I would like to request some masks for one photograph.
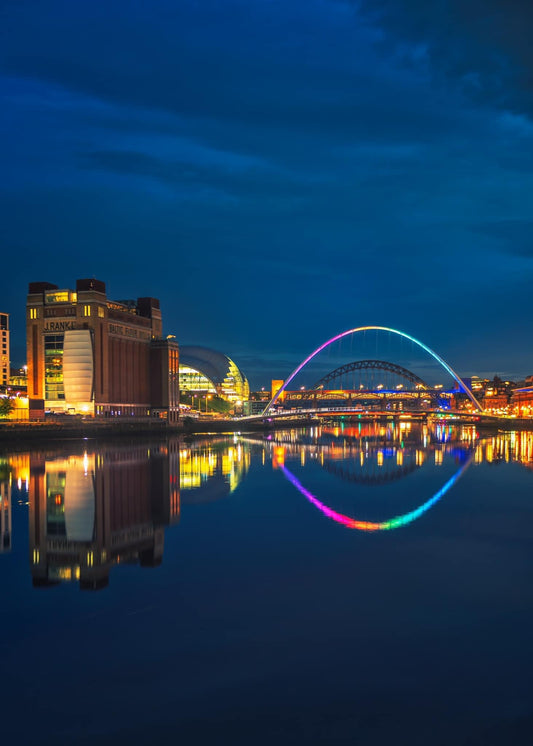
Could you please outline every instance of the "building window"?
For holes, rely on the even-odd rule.
[[[50,400],[64,400],[63,371],[63,350],[64,334],[57,335],[45,335],[45,399]]]
[[[102,306],[98,306],[98,317],[100,318],[104,318],[105,316],[105,312],[103,307]]]
[[[89,305],[84,305],[83,308],[83,315],[87,317],[91,315],[91,306]]]
[[[64,290],[47,293],[45,295],[45,304],[64,303],[69,302],[70,298],[70,294],[68,290]]]
[[[30,308],[30,319],[32,319],[33,320],[38,318],[38,309],[36,308]]]

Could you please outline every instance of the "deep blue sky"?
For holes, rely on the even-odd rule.
[[[28,281],[45,280],[73,288],[76,278],[94,276],[105,281],[112,299],[152,295],[161,298],[166,333],[174,333],[182,344],[202,344],[226,351],[244,369],[254,386],[268,384],[271,376],[286,376],[298,361],[334,332],[368,323],[395,326],[423,339],[463,374],[484,373],[518,377],[533,372],[531,293],[533,271],[533,9],[530,0],[446,0],[424,3],[414,0],[211,0],[91,1],[0,0],[1,277],[0,310],[12,313],[13,363],[24,363],[24,305]]]

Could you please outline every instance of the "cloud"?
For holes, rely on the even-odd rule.
[[[275,194],[278,200],[307,191],[303,183],[286,173],[276,174],[272,168],[250,164],[248,168],[243,168],[240,156],[236,155],[234,165],[231,161],[231,154],[227,154],[227,163],[223,166],[215,162],[194,163],[189,157],[188,161],[157,157],[147,153],[123,150],[97,151],[80,153],[80,164],[83,168],[100,170],[117,174],[153,180],[162,183],[187,195],[187,199],[194,199],[198,195],[211,198],[216,195],[249,199],[253,197],[267,198]]]
[[[533,46],[531,42],[531,29],[533,25],[533,5],[527,0],[449,0],[421,3],[416,0],[358,0],[356,5],[366,19],[382,28],[385,33],[380,43],[389,55],[391,48],[406,65],[426,64],[436,81],[450,81],[474,100],[533,117]]]
[[[142,279],[141,293],[158,295],[164,304],[167,328],[186,341],[271,356],[275,363],[300,357],[336,331],[366,322],[404,328],[441,351],[451,344],[460,369],[471,359],[471,344],[456,331],[473,318],[481,352],[495,357],[494,319],[479,311],[495,298],[499,316],[512,303],[517,334],[529,334],[526,285],[531,275],[530,216],[533,212],[533,136],[525,77],[530,59],[522,40],[529,12],[508,1],[510,28],[497,29],[503,3],[453,0],[422,4],[409,0],[255,0],[110,3],[23,0],[3,5],[0,28],[2,204],[2,246],[23,247],[27,263],[45,279],[52,259],[60,277],[47,278],[68,285],[78,276],[102,276],[117,297],[127,297]],[[498,333],[503,356],[513,354],[502,320]],[[8,287],[3,297],[15,304],[15,291]],[[510,367],[494,360],[494,369]]]
[[[502,252],[506,254],[520,257],[533,258],[533,220],[513,219],[506,220],[495,220],[487,221],[476,226],[475,229],[481,234],[496,239]]]

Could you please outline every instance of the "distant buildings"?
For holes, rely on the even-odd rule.
[[[520,417],[529,417],[533,416],[533,393],[532,376],[528,376],[525,381],[530,385],[516,388],[513,391],[512,401],[515,414]]]
[[[156,298],[142,297],[136,300],[112,301],[107,298],[105,283],[95,279],[81,279],[76,281],[76,290],[61,289],[56,285],[45,282],[30,282],[27,300],[27,346],[28,390],[30,418],[41,419],[46,412],[90,415],[104,417],[156,417],[165,419],[170,423],[177,421],[179,410],[179,346],[174,340],[162,338],[162,317],[159,302]]]
[[[515,382],[507,380],[503,380],[497,375],[492,380],[475,376],[470,379],[463,379],[475,394],[486,413],[497,415],[509,415],[519,417],[533,417],[533,376],[528,376],[521,382]]]
[[[197,346],[181,346],[180,351],[180,367],[179,371],[180,391],[188,393],[205,400],[205,407],[207,412],[208,397],[216,396],[228,402],[234,407],[236,412],[242,412],[250,396],[250,388],[247,378],[235,363],[225,354],[205,347]],[[201,400],[198,407],[201,411]]]
[[[9,314],[5,313],[0,313],[0,388],[4,388],[8,386],[9,382],[10,368],[10,350],[9,327]]]

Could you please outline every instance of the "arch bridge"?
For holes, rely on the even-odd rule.
[[[352,362],[341,366],[330,372],[324,376],[313,386],[313,390],[333,388],[330,384],[340,379],[342,390],[343,383],[350,373],[352,374],[352,386],[347,388],[355,389],[355,372],[360,374],[364,371],[382,371],[400,379],[405,380],[412,384],[416,389],[429,390],[430,388],[421,378],[407,369],[394,363],[380,360],[363,360]],[[359,382],[363,378],[359,375]],[[358,383],[358,387],[363,384]]]
[[[420,410],[429,406],[443,406],[446,395],[441,390],[432,388],[417,375],[397,364],[381,360],[362,360],[340,366],[321,378],[311,389],[303,390],[285,391],[283,399],[285,408],[299,406],[304,409],[325,407],[329,405],[342,404],[346,406],[365,406],[398,409]]]
[[[350,335],[355,335],[369,331],[376,331],[398,336],[408,340],[430,355],[447,373],[453,377],[459,388],[470,400],[476,411],[482,412],[483,408],[463,381],[447,362],[429,347],[409,334],[392,328],[380,326],[364,326],[347,330],[330,338],[316,349],[302,361],[288,377],[280,388],[274,395],[263,411],[262,416],[271,415],[270,411],[295,377],[319,354],[334,343]],[[393,371],[409,380],[421,391],[429,392],[429,387],[417,376],[406,369],[389,362],[372,360],[374,361],[363,361],[342,366],[326,376],[327,380],[334,380],[335,375],[338,378],[342,370],[346,373],[355,371],[357,365],[370,366],[382,366],[382,370]],[[320,380],[317,385],[324,385]]]

